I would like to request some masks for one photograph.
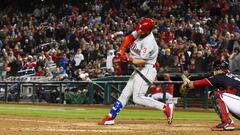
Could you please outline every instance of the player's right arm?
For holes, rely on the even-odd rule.
[[[127,53],[125,52],[127,48],[129,48],[134,41],[137,37],[138,35],[136,31],[133,31],[132,33],[128,35],[124,38],[120,47],[118,51],[118,55],[119,55],[121,61],[127,61],[139,66],[144,65],[146,62],[147,61],[141,58],[132,58],[125,54]]]
[[[133,33],[130,34],[125,37],[124,38],[120,47],[118,51],[118,54],[120,54],[120,56],[123,55],[125,55],[125,50],[130,47],[130,45],[134,42],[135,38]]]

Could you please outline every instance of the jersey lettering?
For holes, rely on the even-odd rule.
[[[240,82],[240,79],[238,75],[235,75],[231,73],[225,75],[228,76],[228,77]]]
[[[134,43],[133,42],[131,49],[132,47],[132,49],[135,53],[140,54],[141,50],[136,47],[138,46]]]

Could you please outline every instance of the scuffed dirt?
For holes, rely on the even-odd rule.
[[[234,131],[211,131],[210,127],[217,123],[215,121],[190,121],[174,120],[173,124],[169,126],[166,121],[162,120],[118,120],[115,125],[107,126],[97,125],[98,120],[94,119],[88,119],[90,120],[82,119],[77,119],[75,120],[71,119],[49,118],[26,117],[14,116],[0,116],[0,134],[3,135],[226,135],[224,134],[239,135],[240,133],[240,128],[238,128]],[[240,122],[236,122],[235,125],[240,125]]]

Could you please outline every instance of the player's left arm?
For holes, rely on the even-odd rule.
[[[146,60],[141,58],[132,58],[132,62],[133,64],[138,66],[142,66],[146,64]]]
[[[200,80],[191,81],[184,75],[180,76],[182,77],[183,83],[180,87],[180,89],[179,89],[181,94],[183,95],[187,95],[187,94],[191,89],[204,87],[207,86],[213,86],[213,82],[210,81],[209,78],[205,78]]]
[[[205,78],[200,80],[191,81],[187,84],[190,86],[188,86],[190,89],[199,88],[207,86],[212,86],[212,83],[207,79],[209,78]]]

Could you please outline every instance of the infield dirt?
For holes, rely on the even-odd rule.
[[[174,120],[173,124],[169,126],[165,120],[118,120],[115,125],[107,126],[97,125],[98,119],[71,119],[49,118],[28,117],[12,116],[0,116],[0,135],[226,135],[224,134],[239,135],[240,133],[240,128],[238,128],[234,131],[211,131],[210,127],[217,123],[214,121],[190,121]],[[240,126],[240,122],[235,122],[236,126]]]

